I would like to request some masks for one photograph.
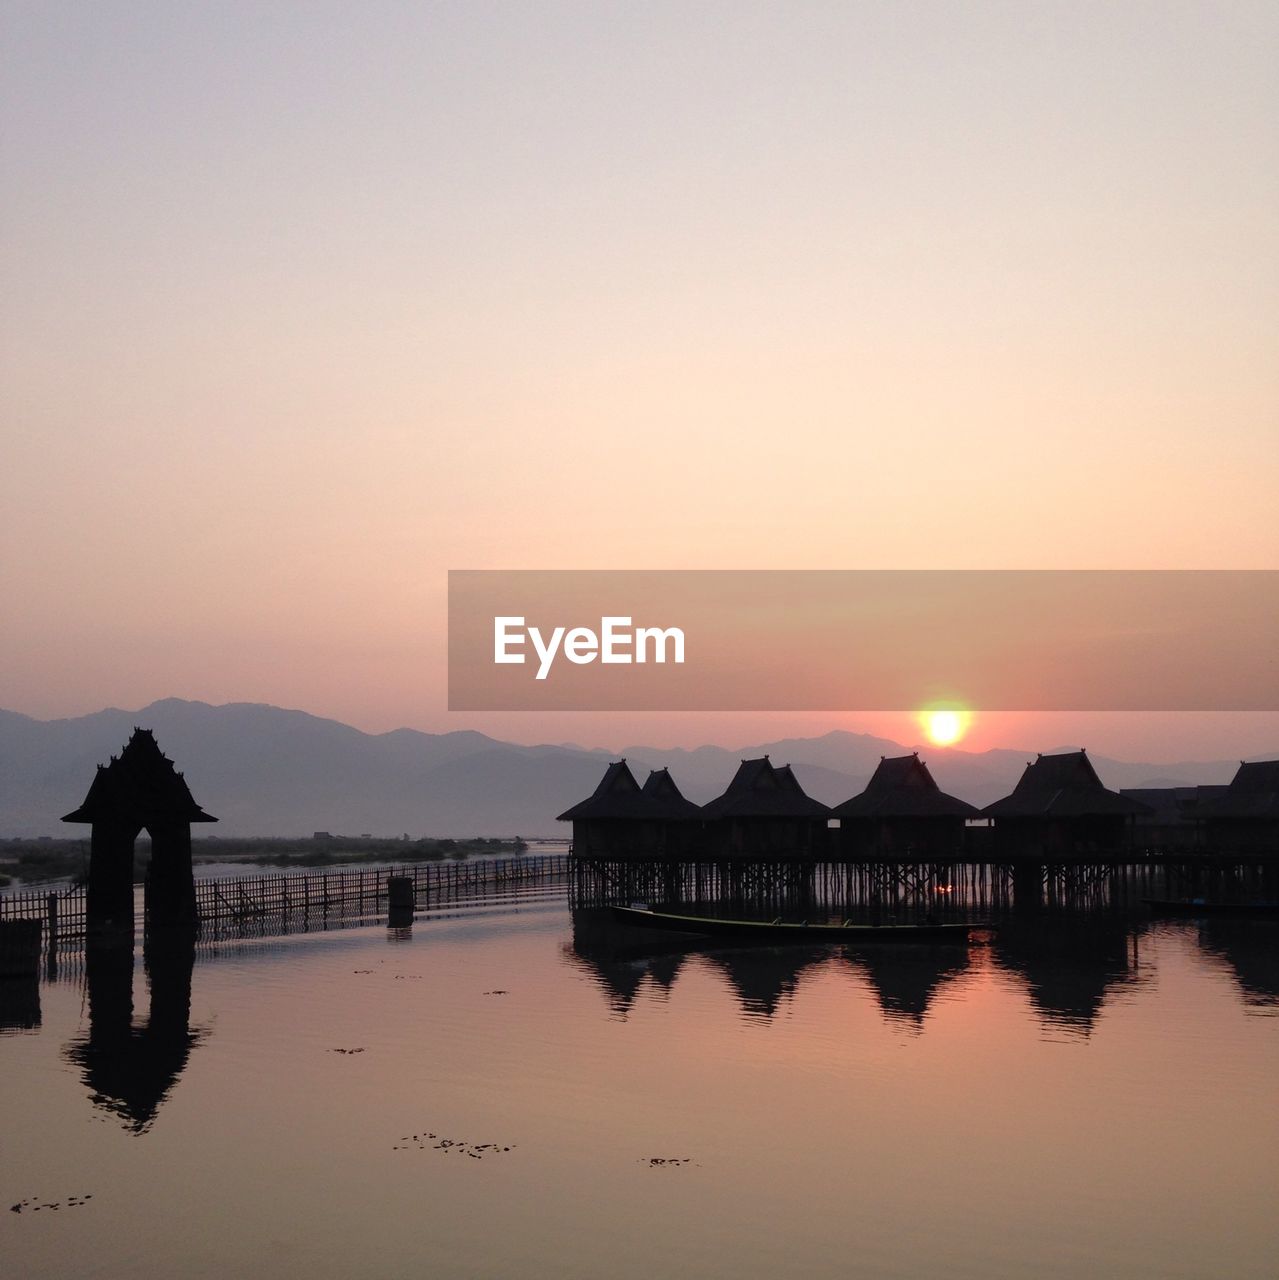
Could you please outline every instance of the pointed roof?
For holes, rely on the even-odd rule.
[[[63,817],[64,822],[89,823],[114,820],[144,826],[160,822],[216,822],[216,818],[205,812],[194,800],[182,774],[160,750],[151,730],[136,727],[119,757],[113,756],[107,766],[99,766],[82,806]]]
[[[645,795],[626,762],[622,759],[609,765],[592,795],[559,815],[557,820],[568,821],[588,819],[629,819],[656,818],[661,816],[652,800]]]
[[[778,769],[765,757],[743,760],[725,792],[702,807],[703,816],[709,818],[746,817],[801,817],[824,818],[830,813],[827,806],[806,795],[789,764]]]
[[[832,814],[839,817],[873,817],[877,818],[920,817],[967,818],[978,816],[979,809],[960,799],[941,792],[925,763],[919,759],[918,753],[900,757],[883,757],[863,792],[833,809]]]
[[[1029,762],[1013,793],[981,809],[983,816],[1011,818],[1047,817],[1058,818],[1093,816],[1121,816],[1149,813],[1148,806],[1137,800],[1106,789],[1083,750],[1039,757],[1033,762]]]
[[[1224,818],[1279,819],[1279,760],[1252,762],[1241,762],[1235,776],[1222,795],[1201,805],[1199,811],[1201,816],[1212,818]]]
[[[651,771],[642,789],[642,794],[655,804],[660,811],[660,816],[674,820],[701,818],[701,807],[685,798],[672,777],[668,768]]]

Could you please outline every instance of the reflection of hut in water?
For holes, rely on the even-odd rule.
[[[847,953],[847,962],[869,982],[885,1018],[916,1030],[922,1027],[928,1009],[938,989],[951,978],[964,972],[969,966],[968,947],[894,945],[868,948]]]
[[[1030,919],[1005,918],[994,941],[994,957],[1001,967],[1018,975],[1025,983],[1030,1001],[1048,1025],[1087,1036],[1113,988],[1139,981],[1129,949],[1129,927],[1117,920],[1068,914],[1058,918],[1040,915]]]
[[[981,810],[994,821],[994,844],[998,854],[1030,854],[1045,857],[1115,853],[1130,845],[1130,827],[1137,814],[1147,812],[1144,804],[1105,788],[1083,750],[1040,757],[1028,765],[1012,793]]]
[[[700,810],[683,797],[667,770],[655,771],[641,788],[624,759],[610,764],[592,795],[558,816],[558,820],[572,822],[574,853],[586,857],[660,857],[679,852],[690,844]]]
[[[683,950],[669,951],[670,941],[646,931],[641,932],[617,924],[608,908],[578,908],[571,909],[572,941],[562,949],[569,962],[586,973],[605,993],[613,1014],[624,1018],[636,999],[646,978],[664,993],[668,993],[687,955]]]
[[[819,854],[825,852],[829,808],[805,794],[789,764],[777,769],[766,757],[743,760],[725,792],[702,807],[707,846],[715,855],[739,855],[760,857]]]
[[[166,944],[162,952],[148,947],[146,965],[150,988],[149,1017],[141,1028],[133,1024],[134,951],[124,948],[90,949],[86,954],[86,979],[90,1028],[88,1037],[71,1043],[65,1051],[67,1059],[80,1067],[94,1105],[117,1116],[137,1134],[146,1131],[186,1065],[192,1048],[203,1038],[203,1031],[190,1029],[190,994],[195,942],[191,936]]]
[[[564,951],[571,964],[585,972],[604,993],[612,1014],[623,1019],[634,1003],[646,975],[646,965],[642,959],[634,958],[609,957],[597,953],[583,952],[574,947],[565,947]]]
[[[1227,792],[1224,785],[1201,785],[1154,788],[1123,788],[1119,794],[1143,804],[1148,812],[1135,814],[1132,834],[1135,845],[1142,849],[1193,849],[1203,844],[1203,818],[1206,805]]]
[[[646,961],[647,975],[653,985],[665,995],[669,994],[674,985],[675,981],[687,958],[687,952],[677,951],[649,957]]]
[[[1214,851],[1279,853],[1279,760],[1249,763],[1242,762],[1230,784],[1220,796],[1204,804],[1201,811],[1205,822],[1205,844]]]
[[[933,856],[957,854],[962,850],[966,819],[978,816],[977,807],[941,792],[926,765],[916,753],[902,757],[882,758],[864,791],[830,811],[839,821],[836,843],[839,853],[851,856],[906,853]]]
[[[1214,918],[1201,921],[1197,941],[1202,950],[1227,965],[1241,988],[1246,1007],[1269,1012],[1279,1008],[1279,923],[1269,920]]]
[[[194,923],[197,915],[192,868],[190,824],[218,821],[196,804],[183,776],[160,750],[150,730],[136,728],[122,752],[106,766],[99,766],[83,804],[63,818],[64,822],[92,824],[87,910],[90,932],[119,931],[131,939],[133,923],[133,846],[140,831],[146,829],[152,838],[152,858],[148,882],[148,913],[154,923]]]
[[[745,948],[718,950],[705,953],[705,959],[723,972],[735,990],[744,1013],[753,1018],[771,1019],[783,1002],[791,998],[804,971],[827,961],[829,951],[794,946],[775,948]]]

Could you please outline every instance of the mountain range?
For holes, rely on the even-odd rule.
[[[647,769],[669,766],[685,795],[701,804],[723,790],[741,759],[767,754],[777,763],[791,763],[807,792],[826,803],[838,803],[861,791],[881,757],[906,754],[909,748],[887,739],[844,731],[754,744],[731,750],[709,745],[690,750],[632,746],[618,753],[569,745],[523,746],[465,730],[436,735],[407,729],[372,735],[336,721],[264,704],[233,703],[219,706],[168,698],[135,711],[108,709],[78,718],[44,721],[0,709],[0,837],[82,834],[59,819],[82,801],[98,765],[120,751],[135,726],[148,727],[185,776],[198,803],[221,820],[196,834],[295,836],[313,833],[431,836],[566,836],[555,815],[592,792],[608,761],[624,755],[642,778]],[[933,747],[923,755],[942,789],[981,806],[1010,792],[1033,752],[998,749],[979,753]],[[1228,782],[1237,768],[1238,760],[1137,763],[1090,756],[1104,783],[1111,788]]]

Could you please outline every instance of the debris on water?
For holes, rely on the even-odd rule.
[[[494,989],[481,993],[486,996],[503,996],[510,993],[505,989]]]
[[[691,1163],[691,1158],[653,1157],[649,1157],[640,1160],[639,1163],[645,1163],[650,1167],[675,1167],[687,1165]]]
[[[351,1055],[365,1052],[365,1046],[350,1048],[331,1048],[329,1052],[345,1055]]]
[[[370,974],[374,971],[370,969],[358,969],[353,971],[353,973],[359,975],[366,974]]]
[[[62,1207],[83,1207],[92,1197],[92,1193],[82,1195],[71,1195],[60,1201],[42,1202],[35,1198],[24,1199],[10,1206],[12,1213],[35,1212],[44,1209],[58,1210]]]
[[[419,1150],[431,1149],[450,1154],[455,1152],[477,1159],[501,1153],[508,1153],[516,1148],[514,1143],[506,1145],[494,1142],[476,1143],[443,1137],[432,1132],[421,1135],[416,1134],[401,1139],[399,1145],[392,1146],[392,1150],[406,1150],[414,1147]]]

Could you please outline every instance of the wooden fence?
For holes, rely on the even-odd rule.
[[[388,899],[388,879],[401,878],[411,881],[415,906],[420,908],[473,895],[491,893],[567,877],[571,859],[566,855],[541,855],[507,859],[420,863],[404,866],[308,873],[289,873],[229,879],[202,879],[196,881],[197,906],[202,924],[286,915],[305,919],[378,910]]]
[[[538,855],[496,860],[484,859],[410,864],[406,866],[274,874],[223,879],[196,879],[195,888],[198,913],[206,935],[230,931],[263,933],[284,932],[293,927],[309,928],[327,920],[357,919],[386,909],[389,878],[402,877],[411,881],[415,906],[420,908],[566,880],[572,859],[567,855]],[[52,891],[26,890],[0,896],[0,921],[32,919],[42,922],[44,945],[84,939],[86,928],[86,891],[82,885]]]
[[[24,890],[0,896],[0,921],[40,920],[43,930],[42,945],[47,947],[51,939],[66,940],[83,938],[86,930],[86,891],[84,886],[70,886],[55,890]]]

